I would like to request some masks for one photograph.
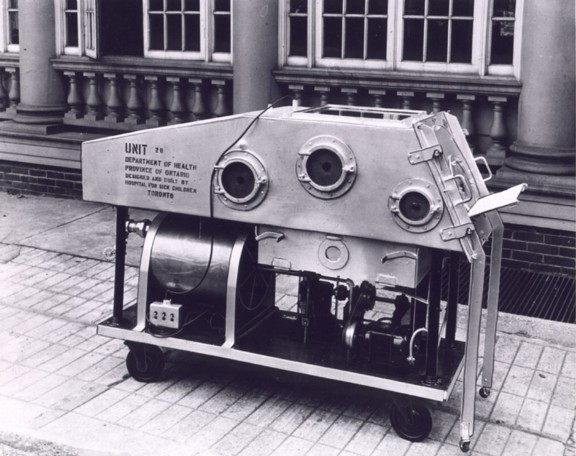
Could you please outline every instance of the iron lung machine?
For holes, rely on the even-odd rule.
[[[473,434],[476,382],[486,257],[482,245],[492,237],[481,396],[488,396],[492,383],[503,226],[496,209],[516,203],[524,184],[490,195],[456,118],[446,112],[427,116],[426,112],[329,105],[318,108],[284,107],[144,131],[86,142],[82,149],[84,199],[117,206],[115,299],[112,316],[98,325],[99,334],[125,340],[128,346],[127,369],[136,380],[155,381],[163,373],[165,349],[182,350],[386,390],[392,392],[391,422],[398,435],[413,441],[425,440],[432,427],[431,413],[423,400],[447,401],[462,370],[461,449],[467,451]],[[136,305],[123,306],[125,240],[130,232],[144,236]],[[457,268],[461,258],[472,265],[464,341],[457,340]],[[143,208],[159,212],[153,220],[130,220],[129,208]],[[442,264],[450,271],[447,301],[441,300]],[[284,293],[286,284],[293,284],[294,293]]]

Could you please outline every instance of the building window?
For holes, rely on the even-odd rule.
[[[402,61],[456,63],[472,63],[472,48],[474,17],[474,0],[424,0],[406,0],[404,5],[403,24],[404,28]]]
[[[491,26],[490,30],[491,34],[490,61],[491,64],[512,64],[513,62],[516,2],[515,0],[494,0],[491,17]]]
[[[0,26],[0,52],[19,52],[19,36],[18,13],[18,0],[0,0],[0,7],[2,14],[2,18]]]
[[[280,63],[289,66],[443,72],[484,75],[492,73],[503,75],[517,74],[517,62],[514,56],[518,54],[519,38],[514,32],[522,0],[354,0],[283,0],[281,11],[281,42],[284,50]]]
[[[144,24],[145,33],[144,38],[145,56],[165,58],[181,58],[206,61],[230,61],[231,47],[231,0],[144,0],[145,5]]]
[[[231,0],[56,0],[58,11],[56,22],[58,34],[58,47],[61,54],[85,55],[96,58],[101,55],[106,56],[122,56],[229,62],[231,61]]]
[[[64,17],[65,23],[66,34],[65,35],[65,47],[78,48],[79,44],[79,18],[80,16],[78,6],[78,0],[66,0],[65,5]]]

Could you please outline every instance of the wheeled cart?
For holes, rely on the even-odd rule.
[[[400,436],[414,442],[426,439],[432,427],[432,416],[424,400],[447,401],[463,371],[460,448],[467,452],[474,429],[474,412],[486,255],[482,246],[492,237],[481,395],[486,398],[492,385],[503,228],[496,208],[515,203],[524,185],[490,196],[456,119],[445,113],[429,116],[422,112],[336,106],[311,109],[281,108],[86,142],[83,147],[84,198],[111,204],[117,207],[114,314],[98,326],[98,334],[127,341],[127,369],[135,379],[146,382],[160,379],[164,368],[164,349],[181,350],[375,388],[392,392],[391,424]],[[123,298],[126,239],[130,232],[144,237],[136,304],[125,308]],[[469,261],[471,270],[465,341],[457,340],[458,263]],[[130,220],[129,208],[145,208],[160,211],[154,220]],[[294,283],[293,300],[277,292],[278,279]],[[449,268],[448,299],[441,302],[442,266]]]

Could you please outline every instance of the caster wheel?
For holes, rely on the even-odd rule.
[[[160,348],[152,345],[142,345],[137,348],[132,347],[127,355],[126,362],[127,369],[130,375],[137,381],[147,383],[157,381],[161,376],[164,370],[165,364],[164,354]]]
[[[396,404],[392,404],[390,411],[390,421],[392,426],[396,432],[401,438],[414,442],[419,442],[425,440],[428,436],[432,428],[432,417],[429,409],[422,403],[414,402],[407,406],[402,411]]]
[[[464,452],[469,452],[470,448],[470,441],[460,440],[459,445],[461,451]]]
[[[491,390],[491,389],[487,387],[483,387],[479,389],[479,394],[482,398],[486,398],[490,396]]]

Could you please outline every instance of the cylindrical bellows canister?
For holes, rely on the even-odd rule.
[[[189,293],[193,292],[195,297],[216,302],[225,301],[231,252],[237,237],[235,230],[228,229],[220,222],[211,221],[189,216],[171,215],[164,218],[156,233],[151,253],[150,266],[150,272],[160,287],[175,293]]]

